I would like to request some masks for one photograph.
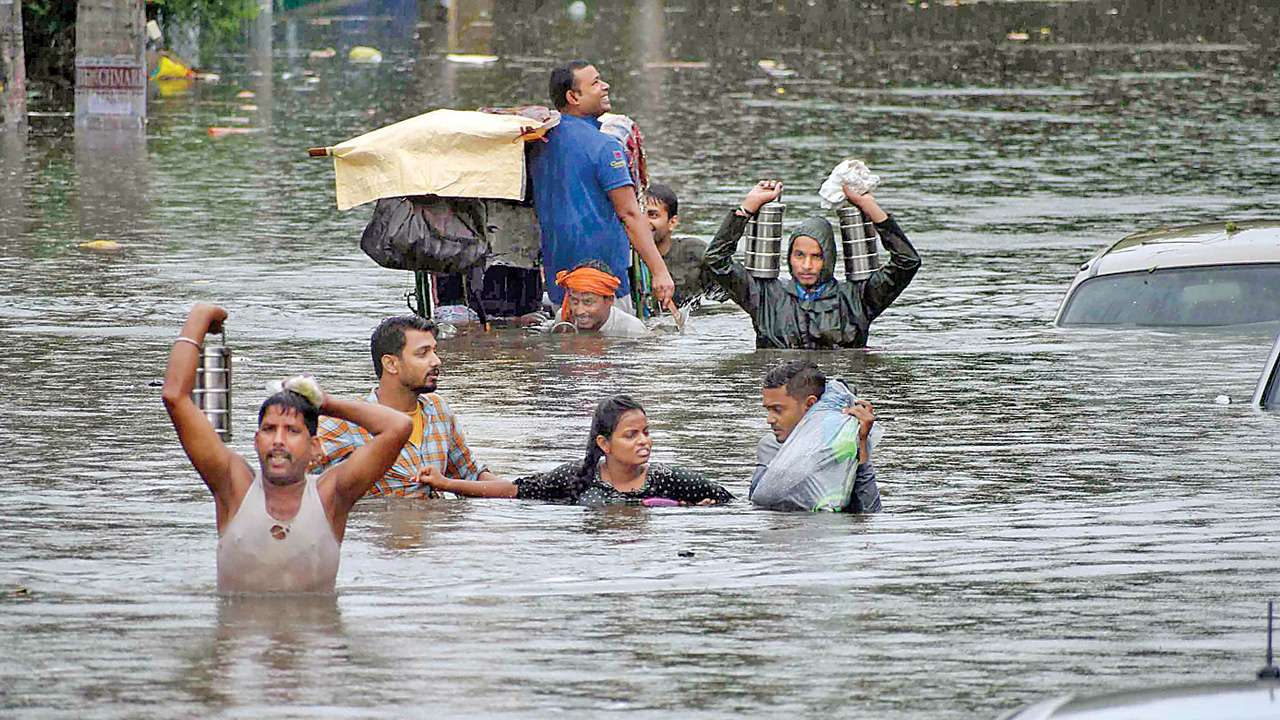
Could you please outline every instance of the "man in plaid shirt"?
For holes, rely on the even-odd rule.
[[[457,421],[446,402],[435,393],[442,363],[436,353],[436,326],[432,321],[416,316],[399,316],[386,319],[374,331],[371,338],[371,353],[378,384],[364,400],[382,404],[409,415],[413,423],[413,431],[394,464],[367,494],[426,497],[434,494],[430,487],[419,480],[420,473],[432,465],[447,477],[469,480],[497,480],[496,476],[473,459]],[[327,415],[319,422],[322,453],[316,464],[322,470],[342,461],[372,438],[362,427]]]

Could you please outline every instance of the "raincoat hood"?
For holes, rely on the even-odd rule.
[[[799,237],[810,237],[817,241],[822,251],[823,263],[817,284],[819,286],[834,279],[837,256],[836,243],[832,226],[825,218],[818,216],[813,216],[804,220],[792,231],[787,246],[786,257],[787,267],[790,272],[789,260],[795,240]],[[796,294],[794,282],[791,286],[792,294]]]
[[[921,258],[891,215],[875,225],[881,244],[889,253],[889,260],[865,280],[835,280],[837,251],[831,225],[821,218],[807,220],[796,227],[790,235],[790,246],[801,234],[815,238],[823,252],[825,271],[818,276],[826,281],[812,291],[802,291],[790,278],[756,277],[734,256],[749,220],[736,210],[727,214],[704,256],[703,266],[716,284],[750,315],[758,347],[805,349],[844,347],[865,347],[870,325],[902,292],[920,268]]]

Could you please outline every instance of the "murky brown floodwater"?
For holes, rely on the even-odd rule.
[[[575,25],[554,2],[535,14],[499,1],[490,48],[504,60],[486,68],[445,63],[446,31],[429,8],[414,39],[412,3],[361,3],[349,10],[365,19],[313,25],[303,16],[276,16],[273,40],[210,61],[223,83],[153,100],[146,146],[114,150],[67,137],[57,119],[38,118],[25,145],[5,138],[0,178],[0,446],[0,713],[7,717],[528,716],[980,718],[1045,694],[1206,679],[1247,679],[1262,661],[1265,599],[1277,594],[1277,420],[1246,405],[1275,328],[1204,332],[1061,332],[1050,325],[1059,297],[1081,260],[1133,227],[1280,214],[1280,14],[1271,2],[1087,2],[867,8],[778,2],[785,15],[734,10],[730,1],[604,8]],[[252,417],[267,381],[303,369],[319,373],[331,391],[359,396],[372,384],[366,337],[379,318],[402,311],[411,276],[377,268],[355,244],[369,210],[334,211],[331,169],[303,153],[425,109],[544,100],[546,71],[573,54],[594,58],[614,84],[615,106],[643,124],[654,176],[680,190],[685,231],[706,237],[758,176],[785,178],[791,222],[816,208],[816,186],[836,160],[858,154],[887,179],[879,195],[921,249],[925,268],[874,329],[872,352],[816,355],[894,417],[877,457],[887,512],[871,518],[756,512],[743,500],[723,509],[598,510],[497,501],[363,502],[348,529],[336,600],[222,601],[215,595],[213,506],[173,437],[155,386],[176,328],[194,300],[226,304],[235,363],[235,447],[250,454]],[[510,477],[579,457],[594,400],[623,389],[647,402],[663,459],[703,468],[743,497],[760,432],[759,378],[783,353],[754,350],[746,315],[728,306],[696,316],[691,334],[639,344],[501,333],[446,342],[443,393],[465,419],[476,454]],[[340,60],[355,43],[379,45],[387,61],[374,68]],[[211,140],[204,131],[236,116],[262,133]],[[755,66],[763,56],[783,61],[796,75],[773,81]],[[124,251],[102,255],[76,249],[93,238],[120,241]],[[308,61],[308,49],[337,47],[337,60]],[[666,60],[707,61],[705,69],[652,66]],[[254,89],[256,111],[233,95]]]

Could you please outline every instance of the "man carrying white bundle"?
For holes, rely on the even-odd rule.
[[[756,468],[751,481],[749,497],[753,503],[770,509],[870,513],[880,512],[882,505],[871,457],[873,430],[876,417],[871,403],[856,398],[844,382],[835,378],[828,379],[814,362],[792,359],[773,368],[764,377],[762,398],[771,432],[764,435],[758,444]],[[848,416],[858,421],[849,425]]]
[[[391,466],[411,432],[412,424],[407,415],[378,404],[332,399],[309,375],[292,378],[262,404],[254,440],[259,460],[256,469],[225,445],[191,396],[204,337],[209,332],[218,332],[228,313],[215,305],[199,304],[193,308],[170,354],[163,390],[164,403],[186,454],[214,497],[216,507],[218,588],[223,593],[333,592],[349,510]],[[363,426],[374,438],[344,462],[318,476],[307,476],[306,469],[320,448],[317,426],[320,411]]]

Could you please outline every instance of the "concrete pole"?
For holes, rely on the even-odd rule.
[[[145,125],[147,80],[145,56],[145,13],[142,0],[78,0],[76,30],[76,130],[141,131]]]
[[[15,130],[24,127],[27,120],[25,59],[23,37],[22,10],[22,0],[0,0],[0,84],[4,85],[0,93],[0,114],[4,115],[5,128]]]

